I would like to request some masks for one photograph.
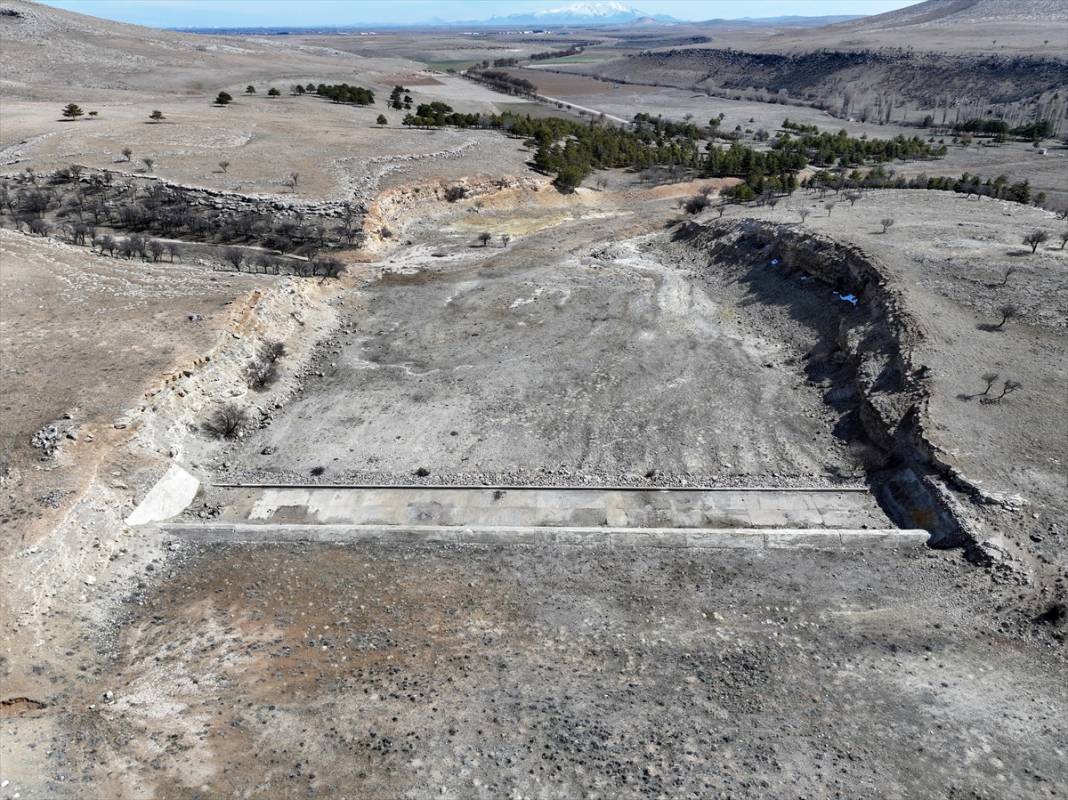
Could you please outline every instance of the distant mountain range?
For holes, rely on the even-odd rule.
[[[648,14],[620,2],[578,2],[563,7],[513,15],[492,17],[481,24],[493,26],[531,26],[546,27],[608,25],[614,25],[648,21],[650,22],[673,23],[679,21],[671,16]]]
[[[405,23],[356,23],[336,26],[247,28],[182,28],[178,30],[191,32],[230,33],[326,33],[398,28],[424,28],[437,27],[557,29],[567,27],[641,25],[722,24],[764,26],[785,25],[795,27],[811,27],[857,19],[855,15],[816,17],[788,16],[768,18],[745,18],[726,20],[708,20],[703,23],[689,23],[665,14],[650,14],[616,0],[594,0],[590,2],[577,2],[557,8],[500,16],[479,20],[452,21],[436,18]]]

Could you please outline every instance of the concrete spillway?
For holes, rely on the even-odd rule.
[[[210,494],[220,507],[219,516],[210,522],[169,523],[165,526],[173,533],[200,540],[240,542],[393,540],[404,541],[485,542],[680,546],[699,547],[837,547],[850,545],[913,546],[926,542],[926,532],[895,530],[867,491],[860,489],[657,489],[526,487],[326,486],[215,486]]]
[[[533,487],[238,487],[218,489],[224,520],[251,523],[551,527],[676,528],[888,528],[893,527],[867,490],[699,489],[628,489]]]

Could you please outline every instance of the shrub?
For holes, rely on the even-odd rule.
[[[445,199],[451,203],[464,199],[467,195],[467,188],[463,186],[449,186],[445,192]]]
[[[245,90],[246,95],[247,94],[255,94],[256,90],[254,86],[252,85],[248,85]]]
[[[236,437],[241,428],[247,422],[248,414],[246,410],[234,404],[226,404],[214,411],[202,424],[202,429],[209,435],[218,439],[232,439]]]
[[[84,112],[78,104],[70,103],[64,107],[61,111],[63,118],[73,121],[84,114]]]
[[[895,220],[892,218],[883,218],[881,221],[882,229],[882,233],[885,234],[894,224]]]
[[[379,126],[384,126],[388,124],[388,119],[382,113],[377,116],[376,124],[381,125]]]
[[[709,203],[707,195],[703,194],[699,194],[690,198],[685,202],[684,207],[685,211],[689,214],[696,214],[702,212],[708,207]]]
[[[153,123],[158,123],[166,118],[162,111],[158,110],[154,110],[150,113],[149,118]]]
[[[276,97],[280,96],[281,92],[275,87],[271,87],[266,94],[270,97]]]
[[[277,380],[278,360],[286,354],[285,345],[281,342],[270,342],[263,345],[247,369],[247,381],[250,388],[260,391],[270,386]]]
[[[224,91],[220,91],[215,99],[214,104],[221,106],[227,105],[231,103],[233,99],[231,95]]]

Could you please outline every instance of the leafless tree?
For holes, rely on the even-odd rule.
[[[1027,234],[1023,239],[1023,243],[1031,247],[1032,255],[1036,252],[1039,245],[1049,240],[1049,235],[1047,231],[1037,229]]]
[[[1065,230],[1060,233],[1060,238],[1061,244],[1060,248],[1061,250],[1065,249],[1066,244],[1068,244],[1068,230]]]
[[[132,155],[132,148],[126,147],[122,149],[121,153],[124,158],[125,162],[130,162]]]
[[[152,172],[155,162],[154,158],[150,157],[146,157],[141,160],[145,166],[147,172]]]
[[[214,411],[202,424],[202,429],[212,437],[230,439],[235,438],[241,428],[246,422],[248,415],[246,410],[234,404],[226,404]]]
[[[1022,383],[1018,381],[1007,379],[1004,383],[1001,392],[996,399],[999,401],[1006,396],[1022,388]]]
[[[510,242],[511,238],[510,234],[502,234],[500,238],[501,240],[501,247],[506,248]]]
[[[806,219],[811,213],[810,209],[804,208],[800,208],[797,212],[800,218],[802,225]]]
[[[983,395],[988,395],[993,385],[999,379],[999,374],[995,372],[988,372],[981,375],[982,379],[986,385],[984,389],[980,394]]]
[[[165,249],[165,245],[157,239],[153,239],[148,242],[148,249],[151,255],[153,262],[157,262],[161,260]]]
[[[170,261],[173,263],[177,257],[180,259],[180,246],[175,242],[168,242],[166,245],[166,249],[168,253]]]
[[[682,203],[683,207],[688,214],[697,214],[706,209],[709,205],[709,201],[706,195],[702,194],[697,194]]]
[[[1017,270],[1017,267],[1009,266],[1005,271],[1001,280],[998,284],[994,285],[998,287],[1002,287],[1006,286],[1009,279]]]
[[[298,172],[293,172],[288,176],[287,185],[290,187],[291,191],[295,192],[298,186],[300,176]]]
[[[1018,316],[1019,310],[1014,304],[1003,304],[996,309],[1001,316],[1000,322],[993,326],[993,329],[998,330],[1002,329],[1009,320]]]
[[[980,402],[984,405],[1000,404],[1003,399],[1008,395],[1021,389],[1023,384],[1018,381],[1010,379],[1006,379],[1003,384],[1000,393],[996,396],[986,396],[981,398]]]
[[[224,249],[223,254],[224,260],[233,266],[236,270],[240,271],[244,258],[244,253],[241,248],[232,246]]]

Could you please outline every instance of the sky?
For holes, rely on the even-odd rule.
[[[433,19],[449,21],[477,20],[571,5],[572,0],[372,0],[43,0],[49,5],[98,17],[156,27],[291,27],[359,24],[416,23]],[[682,20],[699,20],[715,18],[765,17],[789,15],[813,16],[881,13],[915,3],[919,0],[622,0],[628,5],[648,14],[667,14]]]

